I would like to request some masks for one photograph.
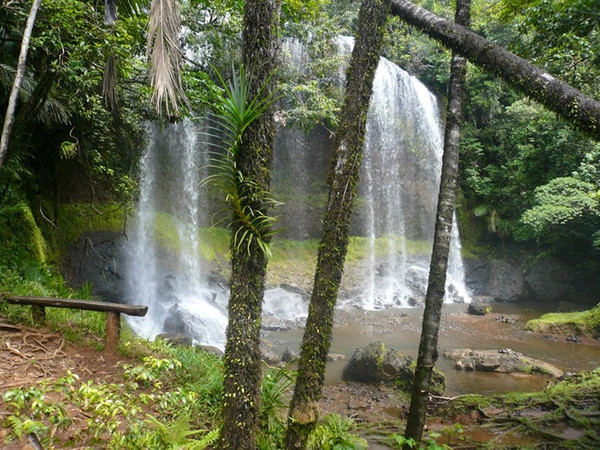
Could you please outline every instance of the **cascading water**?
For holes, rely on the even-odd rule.
[[[353,233],[367,238],[369,253],[358,277],[361,288],[340,304],[372,309],[416,304],[424,298],[434,225],[442,151],[442,132],[436,99],[419,81],[382,57],[377,71],[368,119],[363,164]],[[130,320],[132,327],[141,335],[151,338],[161,333],[186,333],[200,343],[223,348],[227,321],[226,306],[229,294],[224,282],[210,276],[210,267],[203,266],[199,255],[202,239],[200,226],[210,225],[210,214],[206,195],[200,191],[201,169],[207,162],[208,150],[198,143],[196,127],[189,120],[177,124],[149,125],[147,147],[141,162],[141,192],[134,224],[130,231],[128,271],[129,302],[150,305],[148,317]],[[290,195],[282,212],[289,239],[317,238],[320,231],[321,207],[316,199],[323,198],[328,149],[331,144],[327,131],[315,129],[307,136],[295,130],[285,129],[278,131],[274,165],[274,191]],[[307,315],[306,293],[294,291],[295,286],[281,286],[267,290],[263,309],[265,317],[294,321]],[[458,234],[454,226],[448,275],[447,301],[468,300],[460,256]],[[341,51],[348,54],[352,46],[352,39],[342,38],[340,42]],[[306,58],[306,54],[295,44],[290,51],[291,58]]]
[[[184,333],[193,337],[197,342],[222,347],[225,339],[227,290],[223,287],[208,281],[208,269],[202,266],[199,256],[200,241],[199,228],[202,212],[207,210],[206,200],[200,193],[201,168],[206,165],[207,152],[198,145],[196,128],[189,120],[180,123],[164,125],[152,124],[148,126],[148,143],[141,162],[141,191],[136,218],[132,233],[127,272],[130,302],[149,305],[148,317],[130,320],[135,331],[149,339],[161,333]]]
[[[376,73],[368,116],[363,161],[360,177],[359,194],[367,205],[361,218],[364,232],[369,238],[369,255],[365,270],[365,287],[360,299],[360,306],[366,309],[378,309],[394,306],[412,306],[421,303],[426,291],[430,254],[433,237],[443,149],[443,132],[436,98],[422,83],[386,59],[382,57]],[[446,301],[469,301],[465,285],[457,226],[454,226],[449,261]]]

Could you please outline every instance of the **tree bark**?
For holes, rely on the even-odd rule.
[[[463,113],[463,99],[465,87],[466,60],[454,51],[451,62],[451,72],[448,91],[448,102],[444,141],[444,149],[433,246],[418,357],[405,435],[420,443],[424,427],[429,390],[433,369],[438,356],[437,347],[442,308],[444,299],[447,267],[456,199],[460,141],[461,125]],[[468,28],[470,20],[470,0],[457,0],[455,22]]]
[[[238,450],[256,449],[256,431],[258,424],[261,384],[261,357],[259,347],[261,317],[267,261],[266,256],[254,239],[249,247],[235,245],[233,235],[243,224],[234,220],[232,227],[231,251],[232,269],[230,284],[229,314],[224,361],[223,425],[219,447]],[[273,73],[277,65],[278,43],[278,16],[279,2],[275,0],[249,0],[245,3],[242,57],[243,64],[250,75],[250,97],[258,101],[271,95],[273,88]],[[269,191],[272,160],[272,154],[275,126],[272,108],[269,108],[251,124],[245,132],[237,163],[245,178],[253,181],[264,191]],[[266,205],[256,202],[251,209],[266,212]]]
[[[33,0],[24,31],[15,77],[10,95],[3,126],[2,134],[0,138],[0,170],[1,170],[7,151],[11,131],[12,127],[18,94],[25,71],[27,55],[29,47],[29,43],[38,10],[42,0]]]
[[[305,448],[308,436],[315,427],[319,417],[318,402],[321,398],[327,358],[332,336],[333,312],[342,275],[347,246],[351,211],[358,182],[358,173],[362,156],[367,114],[373,81],[380,56],[386,19],[389,9],[389,0],[364,0],[360,8],[357,38],[347,71],[345,102],[337,133],[328,176],[329,192],[324,218],[313,289],[305,331],[301,346],[297,379],[288,419],[288,427],[285,444],[287,449]]]
[[[600,140],[600,102],[585,95],[570,85],[557,79],[524,59],[513,54],[462,26],[445,20],[428,11],[413,4],[407,0],[392,0],[391,13],[453,50],[463,55],[471,62],[500,77],[511,86],[555,112],[571,123],[597,140]]]

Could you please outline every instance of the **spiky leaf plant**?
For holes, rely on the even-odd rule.
[[[245,247],[250,251],[252,241],[256,241],[259,247],[267,256],[271,255],[269,245],[270,237],[278,231],[272,228],[277,218],[267,215],[265,211],[269,208],[281,204],[273,199],[270,192],[262,188],[253,180],[248,178],[238,167],[239,154],[245,131],[251,123],[261,115],[274,100],[270,97],[260,100],[261,91],[254,98],[249,98],[250,79],[242,66],[238,72],[233,71],[232,81],[226,83],[219,74],[225,94],[217,104],[207,136],[214,141],[207,143],[215,149],[206,168],[212,173],[203,180],[203,184],[212,183],[225,195],[229,220],[228,227],[235,223],[239,225],[234,231],[233,242],[238,251]]]

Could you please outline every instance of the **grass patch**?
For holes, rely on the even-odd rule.
[[[569,334],[573,334],[590,337],[600,334],[600,305],[589,310],[579,312],[557,313],[551,313],[545,314],[539,318],[528,321],[526,325],[527,329],[535,332],[544,333]]]

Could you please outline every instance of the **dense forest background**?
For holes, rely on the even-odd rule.
[[[34,29],[24,82],[20,90],[16,119],[5,164],[0,173],[0,264],[4,273],[27,277],[22,262],[28,260],[47,269],[60,260],[70,235],[81,204],[93,205],[96,210],[119,208],[124,221],[136,200],[138,164],[143,145],[144,123],[150,120],[177,120],[172,117],[159,117],[152,104],[145,45],[147,5],[142,1],[117,2],[119,18],[108,26],[104,21],[104,2],[84,2],[76,0],[47,0],[42,5]],[[465,253],[479,257],[501,256],[527,262],[544,255],[555,256],[572,266],[581,282],[575,295],[595,299],[600,263],[600,144],[473,65],[468,66],[464,132],[461,149],[459,219]],[[594,98],[600,90],[600,15],[597,0],[559,0],[502,1],[480,0],[473,3],[472,29],[543,68]],[[277,121],[308,131],[318,125],[334,131],[341,103],[336,36],[353,34],[360,1],[291,0],[282,2],[281,39],[295,39],[307,46],[311,58],[303,68],[284,65],[278,74],[280,86]],[[184,51],[183,81],[187,100],[180,115],[200,116],[222,91],[217,74],[227,78],[235,61],[239,61],[243,2],[232,0],[206,1],[181,1],[183,32],[181,40]],[[449,76],[449,52],[394,17],[388,23],[383,55],[420,79],[443,100]],[[29,4],[5,0],[0,6],[0,112],[6,110]],[[450,20],[453,16],[453,1],[424,0],[420,5]],[[45,238],[24,247],[18,236],[27,230],[26,224],[42,229]]]

